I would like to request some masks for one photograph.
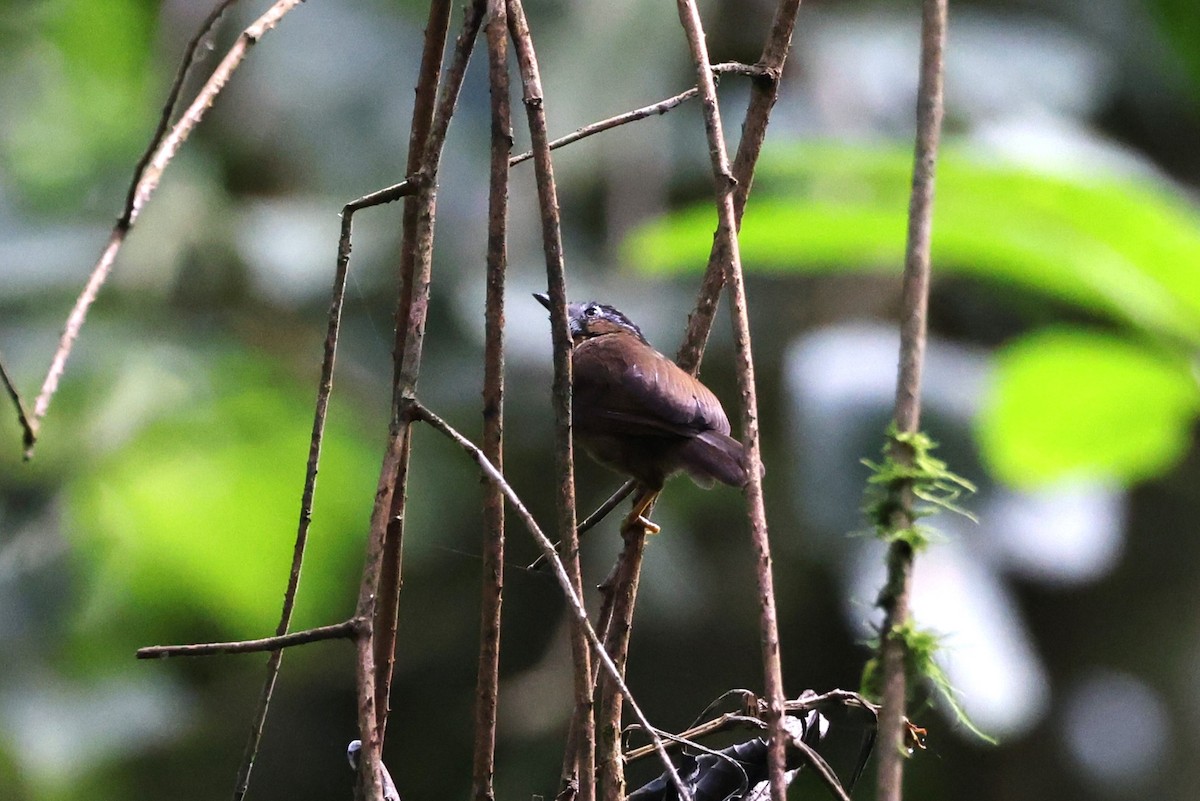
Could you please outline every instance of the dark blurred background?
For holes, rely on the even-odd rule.
[[[951,4],[945,149],[939,172],[925,425],[952,468],[981,487],[966,504],[981,520],[933,519],[943,541],[919,558],[917,621],[943,636],[942,663],[974,722],[1000,742],[982,743],[932,699],[913,707],[930,745],[909,764],[912,799],[1193,798],[1200,779],[1200,550],[1195,355],[1200,326],[1200,7],[1192,0],[1034,0]],[[342,204],[401,178],[425,8],[421,2],[307,2],[261,41],[167,173],[90,315],[32,462],[24,464],[14,414],[0,412],[0,797],[17,801],[223,797],[229,792],[264,669],[261,655],[139,664],[138,645],[261,637],[274,629],[290,557]],[[881,554],[858,510],[890,408],[917,59],[918,4],[805,2],[742,238],[762,407],[767,490],[788,690],[857,688],[875,613]],[[185,43],[212,3],[193,0],[5,0],[0,7],[0,353],[28,399],[35,395],[72,301],[104,241]],[[688,106],[556,152],[571,296],[617,304],[668,354],[677,347],[715,226],[699,107]],[[468,791],[481,538],[478,472],[448,443],[423,430],[416,437],[388,762],[405,799],[464,797]],[[657,725],[680,730],[726,689],[761,687],[750,545],[737,492],[672,483],[656,515],[664,533],[650,541],[629,668],[632,687]],[[339,369],[296,627],[336,622],[351,613],[386,424],[399,207],[359,214]],[[554,134],[678,93],[694,82],[673,3],[630,0],[528,3]],[[426,403],[472,436],[479,436],[488,94],[479,51],[452,126],[440,182],[434,288],[421,390]],[[520,569],[536,555],[528,535],[512,525],[506,590],[498,790],[505,799],[554,794],[571,682],[563,609],[552,580]],[[344,746],[355,734],[351,649],[335,641],[288,652],[250,793],[258,799],[350,797]],[[549,326],[529,293],[545,286],[530,164],[513,169],[508,312],[507,474],[541,520],[552,521]],[[774,6],[767,0],[703,2],[713,61],[757,59]],[[720,315],[703,374],[737,418],[727,314]],[[578,468],[581,512],[596,506],[620,480],[585,461]],[[591,583],[604,576],[619,544],[611,522],[585,546]],[[735,142],[748,91],[743,79],[726,75],[720,89],[728,134]],[[244,3],[210,43],[209,68],[265,3]],[[634,783],[658,771],[637,765]]]

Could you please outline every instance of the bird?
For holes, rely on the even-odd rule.
[[[384,801],[402,801],[393,780],[387,768],[380,761],[378,773]],[[347,748],[347,758],[351,767],[355,771],[359,771],[359,761],[362,749],[362,740],[356,739],[350,742]]]
[[[638,520],[654,533],[659,529],[644,517],[671,476],[684,472],[706,489],[716,482],[742,488],[748,481],[748,456],[745,446],[731,436],[730,422],[718,398],[709,388],[650,345],[638,326],[614,306],[594,301],[568,303],[567,310],[572,346],[572,417],[575,440],[595,461],[637,481],[642,489],[625,524]],[[539,292],[533,296],[549,310],[549,296]]]

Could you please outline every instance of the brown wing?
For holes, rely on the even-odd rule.
[[[632,337],[606,335],[583,341],[574,349],[574,412],[576,425],[586,431],[602,427],[604,433],[692,437],[710,430],[728,435],[730,428],[729,421],[718,399],[710,390],[657,351]]]

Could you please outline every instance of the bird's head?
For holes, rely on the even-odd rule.
[[[592,301],[569,303],[567,309],[569,326],[572,339],[576,343],[593,337],[615,333],[629,333],[645,344],[646,340],[638,326],[619,310],[611,306]],[[550,310],[550,302],[547,294],[538,293],[533,296],[545,307]]]

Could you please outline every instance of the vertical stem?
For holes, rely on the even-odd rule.
[[[411,429],[406,400],[413,396],[420,370],[431,279],[436,198],[436,182],[442,149],[484,10],[484,0],[475,0],[467,6],[462,31],[457,39],[453,59],[446,71],[444,86],[425,135],[413,139],[425,142],[413,177],[417,187],[416,199],[406,208],[394,365],[392,420],[371,519],[369,539],[356,615],[372,621],[368,632],[358,640],[357,679],[360,734],[363,744],[360,760],[360,782],[366,801],[379,801],[379,766],[386,725],[395,649]],[[449,3],[434,0],[426,42],[426,52],[418,85],[419,109],[424,113],[426,92],[436,90],[438,69],[429,51],[436,49],[440,63],[441,19],[435,15],[449,9]],[[414,120],[414,128],[425,126],[423,120]]]
[[[689,43],[701,92],[718,213],[717,247],[726,258],[726,280],[730,289],[739,391],[741,398],[743,436],[747,447],[749,478],[746,495],[752,543],[755,552],[760,614],[760,631],[770,747],[769,755],[771,798],[775,801],[786,801],[785,732],[782,725],[784,693],[770,549],[762,490],[762,476],[755,375],[750,338],[748,311],[737,234],[737,216],[734,197],[738,183],[732,174],[725,143],[718,102],[702,23],[694,0],[677,0],[679,15]]]
[[[632,628],[632,618],[638,590],[647,533],[643,526],[634,519],[621,531],[624,545],[612,575],[605,583],[607,615],[601,633],[605,648],[621,675],[625,674]],[[623,697],[614,682],[606,674],[599,674],[597,686],[597,738],[598,742],[597,777],[600,800],[605,801],[621,801],[625,795],[624,761],[621,744]]]
[[[504,293],[507,258],[506,242],[509,168],[508,161],[512,146],[507,55],[507,17],[505,0],[488,0],[487,40],[491,107],[491,152],[486,290],[485,353],[483,401],[483,452],[497,469],[503,471],[504,327]],[[486,481],[483,512],[485,531],[479,665],[475,703],[475,731],[472,798],[476,801],[494,801],[494,777],[504,553],[504,495],[498,486]]]
[[[930,269],[930,251],[936,160],[943,113],[943,58],[947,17],[947,0],[923,0],[922,43],[917,104],[917,131],[903,284],[900,355],[895,403],[895,425],[900,432],[911,433],[919,429],[921,379],[926,335]],[[896,632],[908,621],[913,554],[910,546],[898,540],[890,545],[887,560],[888,579],[879,601],[885,612],[880,660],[883,679],[883,701],[879,721],[880,754],[876,797],[881,801],[901,800],[904,759],[902,728],[906,696],[906,643]],[[912,493],[905,489],[892,526],[899,528],[912,526]],[[902,464],[911,464],[911,449],[893,440],[892,457]]]
[[[522,78],[523,98],[530,132],[541,217],[551,315],[554,358],[553,403],[555,415],[558,528],[571,584],[579,597],[583,597],[576,525],[570,403],[572,375],[571,362],[571,340],[567,322],[564,262],[558,202],[549,147],[543,93],[536,55],[521,0],[508,0],[509,25]],[[594,799],[594,747],[595,741],[589,644],[585,629],[577,623],[572,630],[576,716],[580,723],[578,730],[578,797],[583,801]]]
[[[382,562],[376,592],[372,618],[373,660],[377,668],[374,683],[377,734],[381,749],[386,727],[394,663],[396,630],[401,579],[403,524],[410,450],[410,423],[398,419],[396,412],[405,344],[408,338],[417,260],[417,228],[420,209],[429,202],[427,197],[413,196],[405,199],[402,216],[402,242],[393,362],[393,419],[378,494],[385,503],[382,507],[377,503],[372,519],[372,532],[381,531],[383,539]],[[437,92],[452,8],[451,0],[431,0],[416,88],[405,173],[411,177],[422,171],[437,101]],[[363,762],[369,762],[374,754],[363,731]]]

